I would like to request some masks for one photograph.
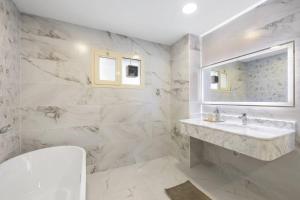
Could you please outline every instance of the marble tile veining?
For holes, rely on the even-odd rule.
[[[191,169],[188,169],[182,166],[177,160],[172,157],[164,157],[159,159],[119,168],[96,173],[92,174],[87,177],[87,199],[90,200],[141,200],[169,200],[164,190],[165,189],[174,186],[189,180],[197,187],[203,191],[214,200],[268,200],[252,187],[250,182],[248,183],[248,187],[244,187],[241,179],[234,179],[230,180],[224,176],[219,175],[217,168],[213,166],[199,165]]]
[[[246,113],[251,117],[261,118],[263,120],[257,120],[263,125],[268,125],[280,127],[292,126],[279,122],[273,124],[263,118],[268,118],[280,120],[293,121],[300,124],[300,108],[297,101],[300,97],[299,84],[300,78],[298,73],[299,69],[300,37],[299,33],[300,21],[300,1],[296,0],[270,0],[223,27],[202,38],[202,61],[204,65],[208,65],[223,60],[253,52],[262,49],[295,40],[295,95],[296,103],[295,107],[290,107],[286,108],[282,107],[231,106],[218,106],[221,112],[227,115],[239,115],[242,113]],[[298,184],[300,180],[300,175],[298,172],[298,167],[300,163],[299,144],[299,126],[296,126],[296,150],[289,154],[267,164],[245,156],[236,154],[223,148],[219,148],[213,145],[205,144],[204,151],[204,159],[218,165],[223,174],[230,176],[235,176],[237,175],[246,180],[250,180],[253,184],[257,186],[270,198],[267,199],[278,200],[286,199],[293,200],[298,200],[300,194]],[[214,110],[216,106],[202,105],[203,112],[210,112]],[[257,37],[248,37],[252,33],[256,34]]]
[[[22,14],[20,18],[21,24],[21,99],[20,113],[22,118],[22,152],[38,149],[43,147],[59,145],[75,145],[83,147],[87,150],[88,170],[92,172],[123,166],[168,155],[170,151],[171,140],[170,131],[170,72],[170,47],[112,33],[87,28],[49,19]],[[143,57],[146,77],[146,86],[141,89],[128,89],[96,88],[92,87],[90,79],[90,57],[92,48],[103,49],[124,53],[135,53]],[[77,46],[84,46],[86,51],[82,51]],[[155,95],[158,90],[160,95]]]
[[[258,126],[248,125],[240,125],[235,123],[223,122],[218,123],[202,121],[202,119],[189,119],[185,120],[181,120],[181,132],[193,138],[226,148],[234,151],[260,160],[267,161],[272,161],[291,152],[295,149],[295,129],[285,129],[279,128]]]
[[[200,57],[200,42],[198,37],[194,35],[187,34],[171,46],[171,98],[170,106],[171,108],[171,131],[173,143],[173,148],[174,156],[177,156],[180,160],[184,162],[188,162],[189,154],[189,138],[185,135],[180,132],[180,127],[179,120],[185,118],[189,118],[190,115],[196,113],[200,113],[200,106],[198,90],[199,77]]]
[[[164,188],[173,186],[189,179],[197,186],[217,200],[280,200],[284,199],[299,200],[299,191],[298,184],[300,180],[298,170],[300,161],[299,136],[296,151],[267,164],[204,142],[198,142],[181,133],[178,120],[200,113],[199,72],[200,60],[199,53],[203,54],[202,61],[205,65],[289,41],[294,40],[296,48],[296,72],[299,65],[299,40],[300,5],[298,0],[271,0],[216,31],[204,37],[201,45],[198,37],[188,34],[171,47],[104,31],[100,31],[41,17],[19,14],[11,0],[0,0],[0,33],[1,37],[0,58],[0,162],[19,153],[19,133],[22,133],[22,152],[58,145],[77,145],[85,148],[87,152],[88,177],[88,200],[105,199],[152,199],[168,199],[164,192]],[[145,88],[138,90],[127,89],[93,88],[90,79],[90,54],[92,48],[104,49],[126,53],[135,53],[144,58],[145,74]],[[300,122],[299,107],[296,103],[296,107],[289,108],[269,107],[239,107],[229,106],[220,108],[224,113],[237,115],[243,112],[267,118],[283,119]],[[163,157],[171,154],[186,162],[194,155],[200,156],[201,164],[188,170],[172,157]],[[267,120],[257,119],[252,123],[271,124],[277,127],[294,127],[294,124],[277,122],[273,123]],[[250,41],[245,39],[250,31],[256,31],[259,37]],[[215,107],[206,105],[202,107],[204,112],[209,112]],[[299,84],[295,83],[296,99],[299,99]],[[300,81],[296,73],[296,83]],[[78,46],[85,47],[83,52]],[[197,151],[191,151],[196,145]]]
[[[19,13],[15,5],[9,0],[0,0],[0,70],[0,162],[17,155],[20,151],[19,134],[20,134],[19,115],[17,109],[19,105],[20,90],[19,87],[20,72],[19,53]]]

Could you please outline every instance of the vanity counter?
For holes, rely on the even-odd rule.
[[[203,121],[203,120],[199,118],[194,118],[196,119],[190,119],[180,120],[180,122],[188,124],[193,125],[209,128],[225,132],[227,132],[230,134],[238,134],[238,135],[250,137],[263,140],[271,140],[287,135],[296,133],[295,132],[295,130],[291,129],[279,128],[273,127],[269,127],[253,125],[244,125],[232,122],[213,122]]]
[[[207,122],[199,118],[197,119],[190,119],[180,120],[181,124],[181,133],[200,140],[220,146],[224,148],[232,150],[263,161],[272,161],[294,150],[295,148],[295,129],[272,127],[253,125],[243,125],[231,122]]]

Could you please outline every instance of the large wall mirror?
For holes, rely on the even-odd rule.
[[[242,56],[207,66],[202,68],[202,100],[204,104],[237,105],[270,106],[294,106],[294,42],[280,45]]]

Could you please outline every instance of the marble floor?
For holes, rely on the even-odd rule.
[[[180,165],[178,161],[172,157],[166,157],[146,162],[110,170],[93,174],[87,177],[87,200],[169,200],[163,189],[171,187],[189,180],[196,186],[207,194],[214,200],[266,200],[251,191],[238,180],[233,181],[229,180],[222,176],[212,167],[203,165],[199,165],[191,169],[187,169]]]

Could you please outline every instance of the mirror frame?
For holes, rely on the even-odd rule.
[[[201,67],[201,72],[202,84],[201,88],[202,92],[202,104],[207,105],[225,105],[248,106],[255,106],[278,107],[294,107],[295,105],[295,49],[295,43],[294,41],[286,43],[254,52],[240,56],[226,60],[221,61],[210,65],[204,66]],[[287,49],[288,57],[288,101],[286,102],[235,102],[213,101],[205,101],[204,86],[204,75],[203,70],[213,68],[222,65],[245,59],[250,58],[268,53],[274,52],[283,49]]]

